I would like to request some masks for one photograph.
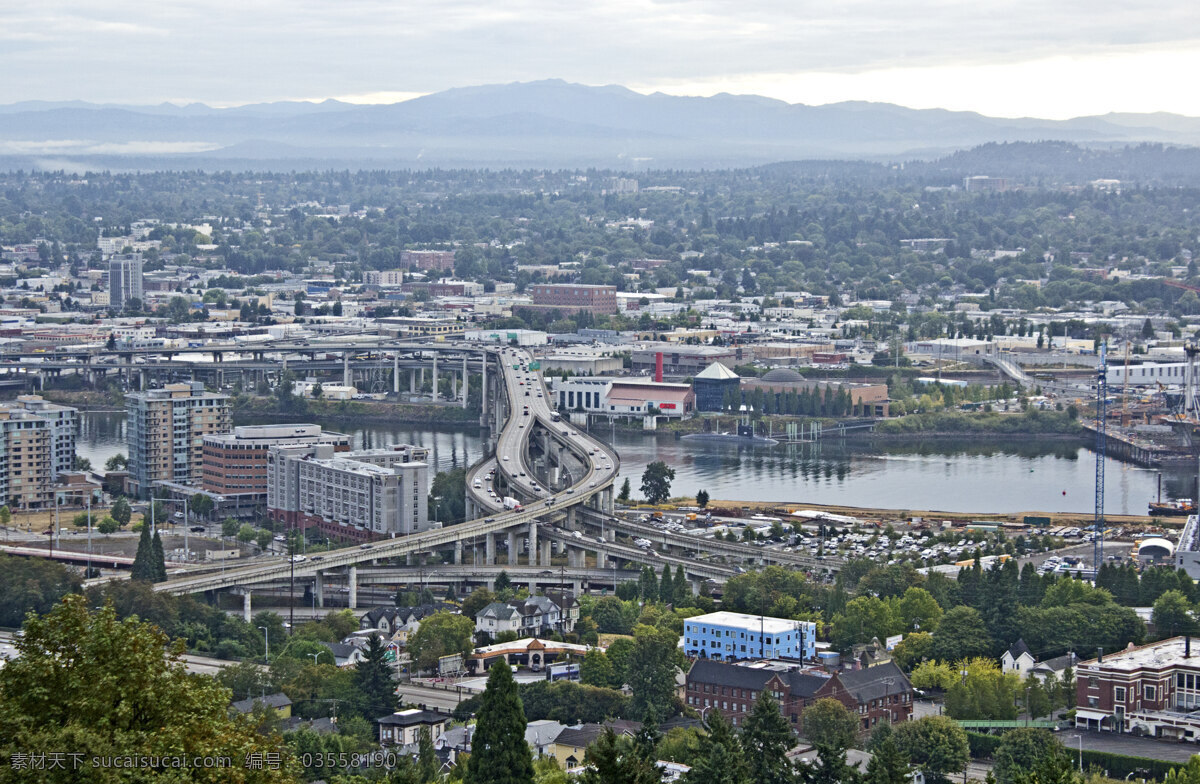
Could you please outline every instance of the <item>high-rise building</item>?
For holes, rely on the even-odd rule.
[[[21,395],[16,401],[4,404],[4,408],[18,408],[34,414],[47,421],[50,431],[50,480],[58,480],[59,474],[74,470],[80,418],[78,409],[52,403],[37,395]]]
[[[118,310],[124,309],[131,300],[143,301],[143,267],[141,254],[136,253],[111,257],[109,261],[109,304],[111,308]]]
[[[282,424],[233,427],[232,432],[208,435],[203,438],[202,489],[227,498],[238,497],[238,507],[253,507],[266,504],[267,498],[268,451],[274,446],[305,446],[318,443],[331,444],[336,452],[348,452],[351,447],[351,436],[344,434],[326,431],[316,424]]]
[[[391,448],[335,454],[333,445],[315,444],[306,446],[277,446],[270,449],[268,457],[268,517],[287,526],[305,529],[315,527],[331,539],[361,542],[416,533],[429,529],[426,499],[429,485],[427,448],[399,445]]]
[[[51,485],[52,465],[52,443],[50,422],[34,413],[12,405],[0,406],[0,503],[14,509],[29,510],[47,508],[53,505]]]
[[[156,481],[161,481],[192,486],[200,485],[202,475],[204,436],[230,432],[231,416],[228,395],[207,392],[201,382],[167,384],[164,388],[130,394],[126,396],[129,492],[138,497],[146,497]]]

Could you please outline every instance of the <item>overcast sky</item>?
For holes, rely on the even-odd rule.
[[[0,2],[0,104],[33,99],[129,103],[202,102],[221,106],[274,100],[336,98],[361,102],[391,101],[457,86],[556,78],[587,84],[622,84],[643,92],[707,95],[717,92],[753,93],[810,104],[849,100],[887,101],[918,108],[970,109],[993,115],[1061,118],[1111,111],[1171,111],[1200,116],[1200,93],[1191,84],[1200,67],[1200,4],[1193,0],[1160,0],[1154,3],[1107,0],[727,0],[423,0],[190,0],[186,3],[140,0]]]

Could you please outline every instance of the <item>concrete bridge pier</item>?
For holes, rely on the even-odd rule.
[[[247,623],[251,623],[252,613],[252,593],[249,589],[245,589],[243,595],[243,620]]]
[[[468,393],[469,385],[468,362],[467,357],[464,353],[463,357],[461,379],[462,377],[461,402],[462,408],[465,409],[468,407]]]
[[[393,393],[398,395],[400,391],[400,378],[399,355],[398,353],[394,356],[393,371]]]
[[[485,547],[485,564],[489,566],[495,565],[496,553],[496,541],[494,532],[486,534]]]
[[[408,370],[409,380],[409,388],[410,394],[415,394],[417,390],[417,373],[413,370]]]
[[[458,398],[458,387],[457,383],[458,377],[455,372],[451,371],[450,374],[450,379],[451,391],[448,399],[452,401]]]
[[[453,563],[456,565],[462,565],[463,549],[463,545],[462,540],[456,540],[454,544],[453,559]]]
[[[517,565],[518,559],[519,547],[517,537],[515,532],[511,530],[508,533],[508,564],[513,566]]]
[[[350,566],[348,574],[348,586],[349,590],[348,605],[350,609],[357,609],[357,566]]]
[[[540,547],[539,564],[545,566],[549,566],[552,562],[551,549],[552,541],[545,539],[540,542]]]
[[[436,402],[438,398],[438,380],[437,357],[437,353],[434,353],[432,361],[432,400]]]
[[[537,524],[534,522],[529,524],[528,529],[528,543],[527,547],[528,561],[529,566],[538,566],[538,545]]]
[[[314,574],[314,594],[316,606],[322,608],[325,606],[324,601],[324,573],[319,571]]]
[[[342,356],[343,362],[343,386],[351,386],[352,381],[350,365],[350,351],[344,351]]]

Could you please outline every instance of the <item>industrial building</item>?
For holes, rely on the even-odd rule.
[[[553,309],[567,313],[585,311],[595,315],[617,313],[616,287],[605,285],[564,284],[536,284],[529,287],[534,309]]]
[[[156,481],[193,486],[200,485],[203,472],[203,441],[206,436],[227,433],[231,430],[230,402],[227,395],[206,391],[203,382],[167,384],[160,389],[128,394],[126,398],[126,417],[129,483],[128,493],[136,497],[146,497]]]

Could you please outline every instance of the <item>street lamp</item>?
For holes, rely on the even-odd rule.
[[[318,664],[318,658],[323,651],[318,651],[318,652],[306,654],[314,658],[314,665]]]
[[[1082,740],[1083,738],[1081,734],[1075,734],[1070,737],[1077,739],[1078,743],[1078,762],[1079,770],[1082,774],[1083,771],[1082,758]]]
[[[264,632],[264,662],[269,664],[269,631],[268,627],[260,626],[258,628]]]

